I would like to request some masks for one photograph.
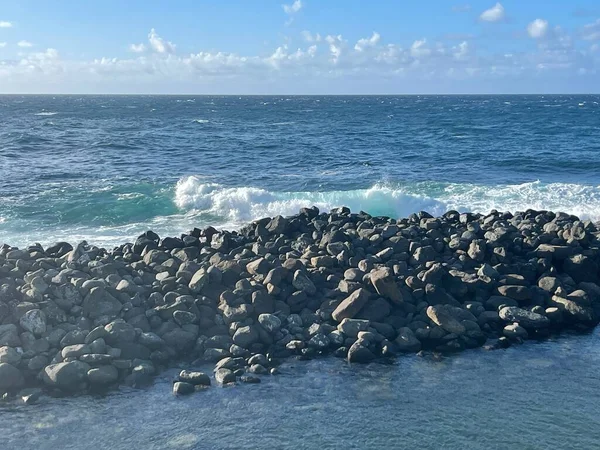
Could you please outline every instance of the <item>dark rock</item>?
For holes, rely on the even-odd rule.
[[[531,328],[533,329],[549,327],[550,322],[548,318],[542,315],[517,307],[503,307],[499,312],[500,318],[508,322],[515,322],[526,328]]]
[[[332,312],[332,317],[335,321],[340,322],[346,318],[354,318],[370,299],[370,293],[363,288],[360,288],[340,303],[336,309]]]

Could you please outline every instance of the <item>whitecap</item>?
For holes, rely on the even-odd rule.
[[[193,122],[201,124],[205,124],[210,122],[209,120],[205,119],[195,119]]]
[[[53,116],[58,114],[58,112],[48,112],[45,111],[41,112],[34,114],[36,116]]]

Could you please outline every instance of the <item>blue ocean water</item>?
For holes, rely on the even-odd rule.
[[[219,96],[0,96],[0,241],[18,245],[62,239],[112,246],[129,240],[150,227],[161,234],[176,235],[192,227],[210,225],[232,228],[265,215],[293,214],[301,207],[315,204],[324,209],[342,205],[376,214],[400,217],[422,209],[439,214],[450,208],[486,212],[493,208],[507,210],[531,208],[562,210],[587,218],[600,219],[600,95],[580,96]]]

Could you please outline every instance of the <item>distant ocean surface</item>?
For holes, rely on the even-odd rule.
[[[559,210],[600,221],[600,95],[574,96],[82,96],[0,96],[0,242],[21,246],[36,242],[47,244],[57,240],[80,241],[110,246],[132,240],[149,227],[162,235],[177,235],[193,227],[213,225],[232,229],[260,217],[293,214],[301,207],[315,204],[324,210],[343,205],[377,215],[404,216],[422,209],[437,214],[452,209],[483,212],[532,208]]]

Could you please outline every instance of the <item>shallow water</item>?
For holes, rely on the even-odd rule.
[[[437,214],[453,209],[487,212],[491,209],[511,210],[528,208],[561,210],[588,218],[600,219],[600,96],[297,96],[196,97],[156,96],[0,96],[0,241],[21,246],[37,241],[47,244],[59,239],[73,241],[86,239],[92,243],[111,246],[132,240],[149,227],[163,235],[177,235],[193,227],[211,225],[233,228],[263,216],[295,214],[300,207],[316,204],[324,210],[343,205],[377,215],[404,216],[422,209]]]
[[[600,405],[596,400],[600,387],[600,335],[596,332],[588,335],[571,335],[544,342],[529,342],[522,346],[496,351],[472,350],[436,361],[428,357],[407,356],[398,358],[393,364],[350,365],[334,357],[304,362],[294,361],[283,364],[280,376],[264,376],[262,384],[223,388],[217,387],[183,398],[176,398],[170,392],[174,370],[160,377],[155,385],[145,390],[123,390],[102,398],[84,397],[46,400],[35,406],[0,408],[3,449],[165,449],[229,449],[252,448],[303,449],[325,448],[364,449],[398,448],[519,449],[567,448],[572,449],[596,449],[600,440]]]

